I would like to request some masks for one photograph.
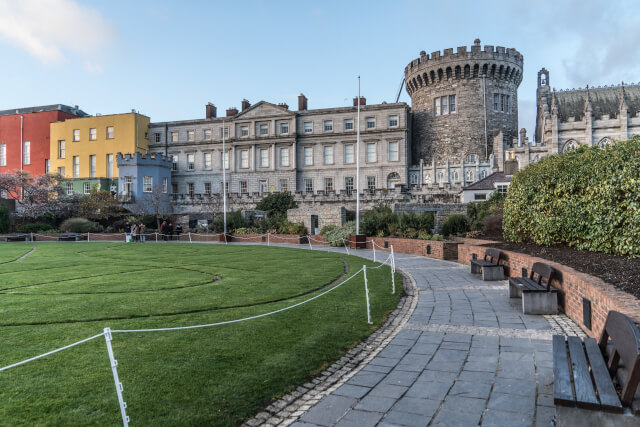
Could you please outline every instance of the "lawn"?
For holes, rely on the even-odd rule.
[[[369,268],[378,264],[344,254],[274,247],[234,245],[85,243],[9,243],[0,245],[0,367],[8,365],[111,329],[140,329],[196,325],[243,318],[280,309],[305,300],[358,271],[365,263]],[[389,267],[367,271],[373,325],[367,325],[363,275],[311,302],[277,314],[240,323],[181,331],[126,333],[113,334],[113,347],[132,425],[237,425],[260,410],[262,406],[296,387],[340,357],[342,353],[376,329],[395,306],[400,295],[392,295]],[[122,422],[103,336],[76,347],[0,373],[0,425],[116,425]],[[15,261],[35,246],[36,250],[21,260]]]

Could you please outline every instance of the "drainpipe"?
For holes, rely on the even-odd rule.
[[[484,110],[484,114],[485,146],[485,159],[489,158],[488,157],[488,146],[487,125],[487,115],[486,98],[485,77],[483,74],[482,80],[483,98]]]

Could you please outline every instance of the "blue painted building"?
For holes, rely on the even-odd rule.
[[[159,154],[153,155],[145,155],[137,152],[133,154],[117,153],[118,181],[118,196],[126,208],[137,214],[157,214],[163,215],[172,213],[171,194],[171,174],[172,162],[171,158]]]

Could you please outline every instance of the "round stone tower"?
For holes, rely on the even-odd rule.
[[[429,164],[433,159],[437,164],[450,159],[456,162],[471,154],[479,156],[479,160],[487,160],[493,151],[493,136],[502,129],[505,141],[511,142],[517,136],[518,116],[517,89],[522,80],[523,57],[516,49],[486,45],[482,48],[477,38],[470,50],[465,46],[457,48],[456,54],[452,49],[445,49],[443,55],[439,50],[428,55],[424,51],[404,69],[406,89],[412,100],[412,164],[418,164],[421,158]]]

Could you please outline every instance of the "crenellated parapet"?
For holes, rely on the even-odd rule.
[[[410,96],[416,91],[423,87],[439,85],[444,82],[452,80],[486,78],[509,81],[517,86],[522,82],[523,57],[516,49],[490,45],[480,46],[480,40],[476,39],[474,45],[469,49],[465,46],[458,47],[456,51],[451,48],[429,54],[424,51],[420,52],[420,57],[413,60],[405,68],[405,78],[406,90]]]
[[[117,153],[117,163],[118,167],[127,166],[156,166],[170,168],[172,167],[172,161],[171,157],[158,154],[142,154],[138,152],[132,153],[127,153],[123,155],[122,153]]]

